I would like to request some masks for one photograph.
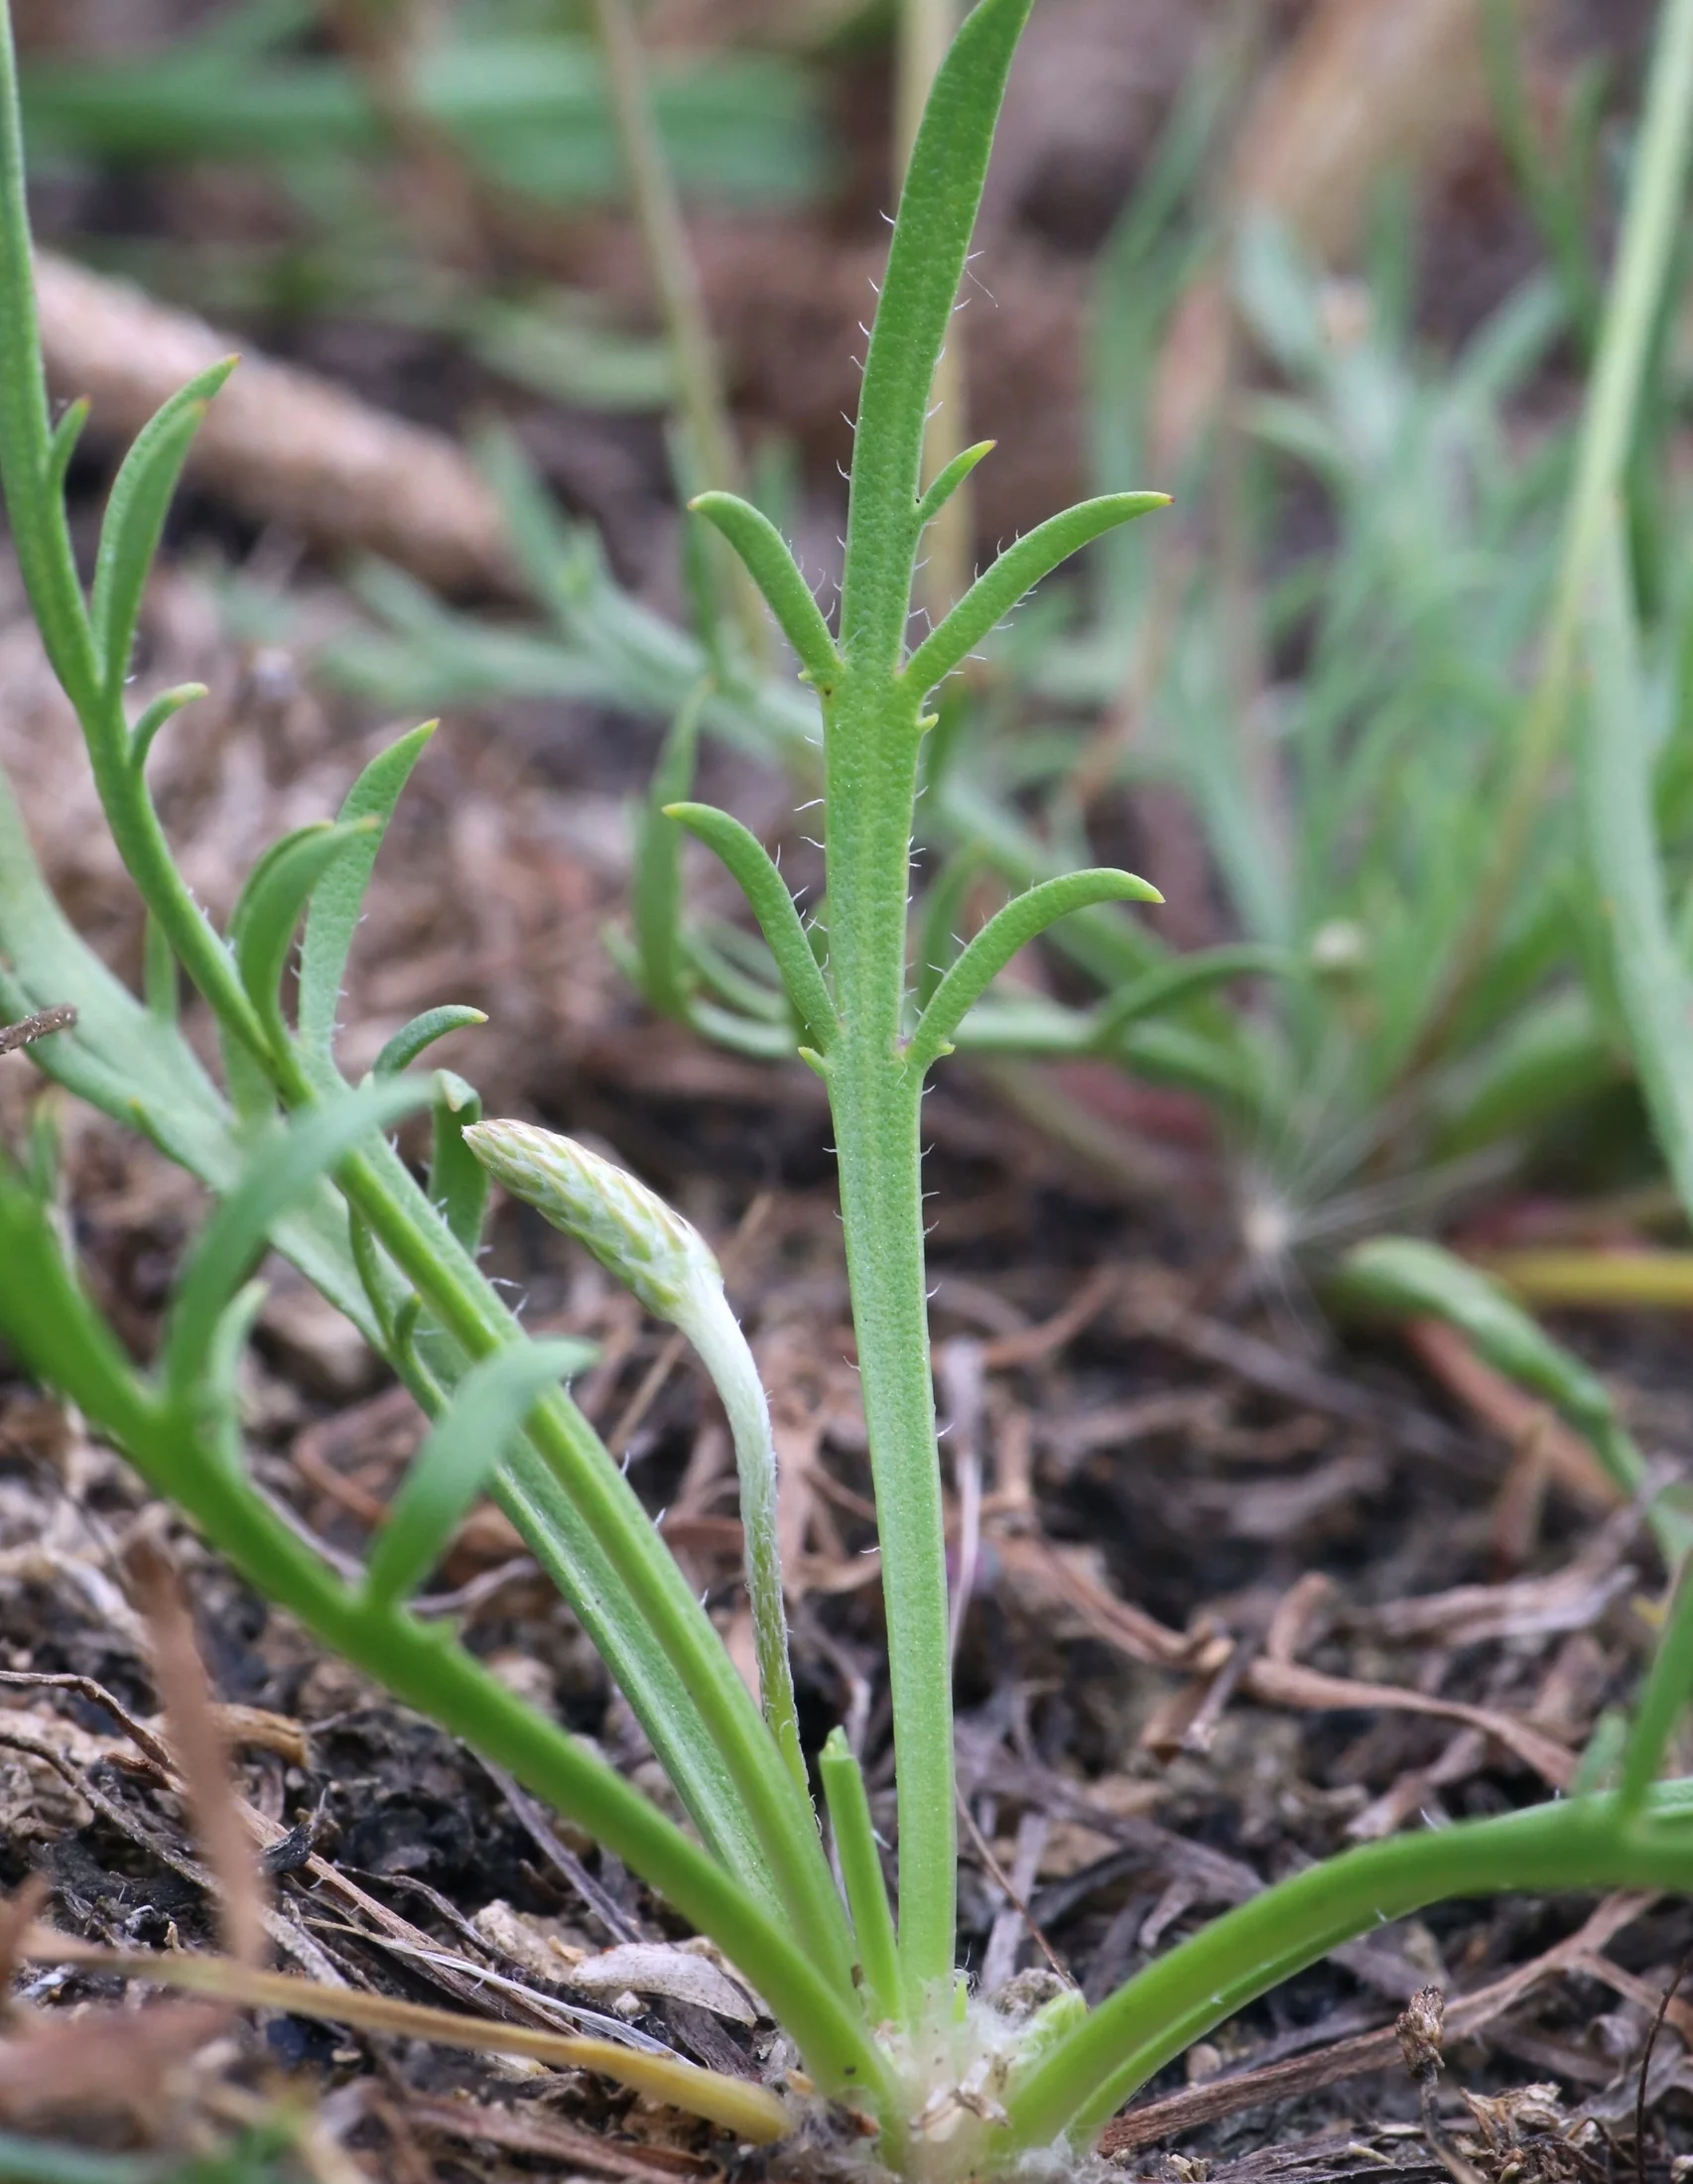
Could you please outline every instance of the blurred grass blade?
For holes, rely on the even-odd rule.
[[[666,808],[690,797],[694,786],[700,721],[711,685],[703,680],[675,714],[636,819],[631,893],[637,975],[649,1005],[675,1020],[686,1018],[690,981],[682,929],[683,907],[681,852],[683,830]]]
[[[1680,1570],[1666,1625],[1655,1653],[1624,1752],[1619,1800],[1625,1818],[1638,1816],[1662,1764],[1675,1727],[1693,1693],[1693,1585],[1685,1562]]]
[[[1581,744],[1581,776],[1591,869],[1603,902],[1613,975],[1652,1126],[1682,1203],[1693,1218],[1693,992],[1673,941],[1654,823],[1646,708],[1636,628],[1620,510],[1613,499],[1598,541],[1585,634],[1591,686]]]
[[[0,2179],[5,2184],[187,2184],[179,2164],[169,2156],[95,2152],[73,2144],[61,2144],[0,2129]],[[257,2184],[269,2173],[255,2165],[241,2184]]]
[[[1098,1034],[1103,1039],[1147,1016],[1167,1011],[1218,986],[1245,976],[1294,976],[1298,966],[1287,951],[1254,943],[1240,943],[1189,954],[1177,962],[1124,983],[1103,1001],[1095,1017]]]
[[[350,789],[336,817],[342,825],[372,821],[361,840],[326,870],[313,894],[304,935],[300,967],[299,1024],[302,1041],[326,1055],[330,1052],[347,961],[375,860],[395,806],[413,770],[436,730],[430,721],[410,731],[368,764]]]
[[[1437,1046],[1446,1021],[1458,1010],[1485,963],[1542,806],[1546,781],[1567,732],[1583,636],[1603,538],[1636,436],[1665,292],[1683,220],[1688,169],[1693,153],[1693,0],[1665,0],[1657,26],[1644,112],[1632,159],[1624,228],[1607,298],[1565,521],[1557,584],[1540,673],[1527,707],[1487,858],[1474,887],[1472,905],[1443,998],[1415,1051],[1419,1061]]]
[[[1457,1328],[1490,1364],[1545,1399],[1590,1442],[1603,1465],[1626,1497],[1638,1497],[1649,1483],[1644,1463],[1600,1378],[1556,1343],[1487,1275],[1433,1243],[1403,1236],[1376,1237],[1346,1254],[1331,1289],[1339,1305],[1385,1311],[1397,1317],[1435,1317]],[[1674,1568],[1693,1536],[1690,1520],[1659,1496],[1649,1514],[1664,1554]]]
[[[368,1557],[364,1597],[378,1607],[394,1608],[411,1599],[443,1557],[457,1526],[506,1454],[529,1409],[544,1391],[585,1368],[596,1354],[591,1345],[566,1340],[532,1342],[500,1352],[472,1366],[457,1385],[451,1407],[432,1429],[402,1480]]]

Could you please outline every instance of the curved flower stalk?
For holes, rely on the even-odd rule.
[[[725,1298],[721,1269],[700,1232],[624,1170],[570,1138],[513,1120],[477,1123],[464,1130],[465,1143],[483,1167],[511,1193],[579,1241],[656,1317],[679,1329],[701,1356],[723,1404],[735,1450],[745,1547],[745,1574],[765,1718],[802,1795],[810,1796],[800,1741],[788,1641],[778,1529],[778,1472],[768,1404],[749,1346]]]

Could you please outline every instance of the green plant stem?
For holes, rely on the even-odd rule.
[[[956,1847],[945,1545],[926,1299],[919,1131],[921,1081],[899,1052],[905,987],[909,832],[921,735],[915,702],[891,675],[847,672],[825,710],[831,962],[842,1025],[826,1065],[836,1139],[845,1236],[882,1555],[897,1772],[900,1854],[900,1939],[912,2006],[953,1974]]]
[[[1693,1843],[1683,1799],[1662,1796],[1632,1832],[1620,1825],[1618,1801],[1613,1797],[1573,1799],[1495,1819],[1402,1836],[1332,1858],[1227,1913],[1144,1971],[1060,2043],[1006,2099],[1013,2149],[1043,2146],[1063,2133],[1090,2135],[1146,2080],[1237,2010],[1348,1940],[1441,1899],[1495,1893],[1638,1888],[1684,1893],[1693,1882]]]
[[[768,1402],[748,1345],[720,1287],[704,1286],[675,1320],[706,1365],[724,1407],[735,1452],[744,1542],[744,1571],[765,1721],[801,1796],[809,1803],[809,1784],[801,1744],[787,1630],[778,1519],[778,1469]]]
[[[1412,1050],[1407,1076],[1431,1059],[1472,993],[1511,895],[1569,723],[1592,576],[1613,497],[1622,489],[1682,211],[1693,136],[1693,0],[1666,0],[1655,48],[1617,266],[1612,281],[1566,519],[1557,585],[1541,666],[1528,706],[1500,813],[1493,854],[1483,871],[1436,1009]]]
[[[872,2023],[903,2015],[898,1946],[861,1767],[846,1742],[845,1731],[838,1727],[826,1741],[819,1763],[844,1888],[850,1911],[864,1982],[864,1991]]]
[[[595,0],[595,15],[605,64],[607,87],[647,265],[665,326],[681,411],[696,472],[689,489],[738,489],[740,466],[716,352],[673,176],[655,120],[638,31],[628,0]],[[761,599],[736,562],[732,564],[731,591],[737,619],[753,665],[763,672],[770,664],[769,634]]]

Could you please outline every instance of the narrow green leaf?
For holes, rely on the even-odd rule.
[[[1133,1022],[1168,1010],[1219,985],[1239,977],[1258,975],[1290,976],[1298,966],[1285,950],[1246,942],[1191,954],[1121,985],[1101,1004],[1096,1016],[1096,1035],[1104,1041]]]
[[[435,732],[436,723],[430,721],[410,731],[372,761],[353,784],[337,816],[341,823],[371,822],[361,841],[326,872],[312,898],[303,942],[300,974],[299,1024],[302,1041],[326,1056],[330,1052],[345,968],[373,866],[395,805],[412,771]]]
[[[90,602],[90,616],[101,675],[108,695],[119,689],[126,677],[143,591],[181,469],[209,403],[238,361],[232,356],[204,370],[161,407],[136,439],[115,479],[102,525]]]
[[[281,1007],[280,986],[295,929],[314,890],[336,861],[380,825],[373,819],[344,824],[318,822],[285,837],[265,853],[244,886],[230,917],[230,935],[242,983],[278,1054],[286,1048],[288,1034]]]
[[[175,1400],[190,1399],[203,1372],[223,1310],[266,1245],[272,1226],[285,1210],[300,1203],[359,1142],[427,1102],[431,1087],[413,1080],[362,1087],[323,1106],[310,1109],[256,1149],[242,1178],[215,1212],[198,1238],[173,1301],[161,1353],[161,1377]]]
[[[1604,1468],[1625,1496],[1637,1496],[1647,1484],[1646,1467],[1600,1378],[1556,1343],[1488,1276],[1438,1245],[1416,1238],[1382,1235],[1353,1249],[1343,1261],[1331,1291],[1337,1303],[1408,1317],[1435,1317],[1458,1329],[1488,1363],[1545,1399],[1589,1441]],[[1652,1506],[1651,1522],[1667,1558],[1677,1563],[1693,1535],[1687,1520],[1660,1497]]]
[[[1619,1825],[1616,1804],[1605,1798],[1555,1799],[1496,1818],[1407,1831],[1389,1840],[1356,1847],[1281,1880],[1210,1922],[1119,1988],[1027,2072],[1015,2074],[1003,2098],[1009,2126],[998,2142],[1008,2163],[1023,2149],[1046,2148],[1065,2132],[1080,2141],[1097,2129],[1149,2078],[1252,2000],[1350,1940],[1442,1899],[1515,1891],[1546,1895],[1577,1889],[1685,1889],[1688,1875],[1687,1784],[1662,1785],[1648,1805],[1649,1826],[1630,1831]]]
[[[1619,1794],[1621,1813],[1629,1820],[1638,1815],[1661,1767],[1673,1732],[1693,1693],[1693,1581],[1684,1562],[1668,1618],[1625,1748]]]
[[[463,1130],[481,1119],[481,1099],[475,1090],[454,1072],[442,1070],[435,1073],[436,1097],[433,1109],[433,1148],[428,1187],[430,1200],[452,1233],[468,1252],[474,1254],[480,1242],[488,1192],[488,1175],[464,1142]]]
[[[377,1057],[371,1073],[376,1080],[397,1077],[431,1045],[453,1031],[481,1025],[489,1021],[484,1011],[466,1005],[445,1004],[420,1014],[405,1025],[385,1045]]]
[[[827,1056],[838,1025],[834,1005],[808,940],[795,903],[771,858],[747,828],[720,810],[692,802],[667,806],[667,816],[686,827],[717,854],[739,884],[769,946],[808,1043]]]
[[[529,1410],[545,1391],[586,1367],[596,1353],[590,1344],[549,1339],[501,1350],[472,1367],[459,1382],[450,1408],[430,1432],[394,1497],[369,1556],[363,1594],[372,1606],[390,1610],[409,1600],[440,1561],[459,1523],[504,1459]]]
[[[130,733],[130,757],[132,765],[138,773],[145,767],[153,742],[161,728],[180,710],[207,695],[207,687],[196,682],[176,687],[159,695],[145,708]]]
[[[843,665],[826,621],[786,542],[767,517],[749,502],[724,491],[709,491],[694,498],[688,505],[716,527],[739,555],[801,662],[806,676],[821,692],[829,692]]]
[[[980,0],[960,29],[936,76],[910,158],[865,365],[857,420],[841,620],[841,650],[852,668],[882,672],[897,666],[903,645],[918,537],[923,445],[932,386],[967,258],[1010,63],[1033,0]]]
[[[1115,494],[1085,502],[1043,523],[1001,555],[915,653],[904,671],[909,688],[924,695],[955,670],[1031,588],[1077,551],[1112,529],[1169,504],[1169,496],[1151,492]]]
[[[978,443],[961,451],[937,474],[924,494],[918,510],[919,533],[937,518],[958,489],[980,461],[995,449],[997,443],[991,440]]]
[[[348,1208],[348,1239],[351,1258],[381,1338],[380,1347],[393,1362],[398,1355],[395,1341],[396,1314],[416,1293],[408,1289],[378,1245],[364,1217]]]
[[[1693,1213],[1693,995],[1674,944],[1653,818],[1650,762],[1645,738],[1648,715],[1620,511],[1613,500],[1597,541],[1586,632],[1591,691],[1580,750],[1582,786],[1591,865],[1603,903],[1613,975],[1652,1127],[1684,1208]]]
[[[1099,1053],[1100,1043],[1095,1013],[1066,1006],[1038,993],[1012,993],[989,992],[974,1004],[950,1037],[948,1052],[1004,1059],[1085,1057]]]
[[[202,1377],[202,1392],[207,1396],[215,1445],[232,1469],[240,1466],[238,1371],[253,1330],[268,1293],[266,1283],[255,1277],[238,1290],[219,1315],[206,1349]]]
[[[1490,1363],[1552,1403],[1570,1421],[1584,1428],[1615,1416],[1611,1399],[1602,1382],[1573,1356],[1556,1345],[1498,1284],[1471,1264],[1431,1242],[1409,1237],[1382,1235],[1348,1252],[1342,1267],[1343,1298],[1397,1314],[1433,1315],[1462,1331]],[[1618,1481],[1636,1491],[1644,1472]]]
[[[689,936],[686,945],[687,961],[698,974],[703,987],[727,1006],[756,1019],[787,1027],[791,1025],[793,1011],[785,992],[773,975],[774,964],[762,940],[722,921],[716,921]]]
[[[90,413],[90,405],[87,397],[79,397],[68,405],[55,427],[51,438],[47,475],[45,483],[47,493],[63,496],[68,468]]]
[[[682,934],[681,831],[666,808],[691,796],[694,783],[700,722],[712,685],[702,679],[673,719],[636,821],[632,881],[632,904],[638,983],[650,1005],[678,1021],[686,1018],[690,983]]]
[[[1058,919],[1074,911],[1106,901],[1161,902],[1158,890],[1127,872],[1102,868],[1069,874],[1035,886],[999,910],[947,972],[920,1021],[907,1052],[907,1069],[923,1073],[944,1053],[967,1012],[1023,947]]]
[[[847,1745],[845,1732],[838,1726],[826,1740],[818,1762],[864,1984],[864,1995],[872,2023],[904,2017],[903,1985],[896,1934],[860,1763]]]

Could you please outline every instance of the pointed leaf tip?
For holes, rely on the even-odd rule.
[[[829,626],[784,538],[762,511],[738,496],[714,489],[693,497],[688,507],[718,530],[738,555],[811,680],[826,690],[840,671],[841,661]]]

